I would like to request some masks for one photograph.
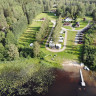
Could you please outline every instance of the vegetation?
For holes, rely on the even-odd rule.
[[[34,57],[38,57],[40,53],[40,46],[37,41],[35,43],[34,41],[33,49]]]
[[[49,20],[46,18],[44,22],[42,24],[39,32],[36,33],[36,39],[39,43],[40,41],[41,43],[42,39],[45,39],[49,31]]]
[[[56,23],[56,26],[53,32],[53,40],[56,44],[58,42],[61,29],[62,24],[62,20],[60,16]]]
[[[54,72],[50,71],[50,67],[53,68],[60,67],[60,65],[59,64],[49,63],[49,62],[40,60],[35,58],[34,59],[30,58],[32,59],[22,59],[10,62],[9,61],[5,62],[1,62],[0,65],[0,94],[1,96],[3,95],[7,95],[11,96],[12,95],[16,96],[25,95],[29,95],[34,93],[37,94],[45,93],[48,89],[48,86],[52,84],[52,82],[54,79],[53,73]]]
[[[36,96],[41,95],[47,92],[49,87],[52,83],[54,79],[55,78],[52,70],[50,69],[57,68],[61,68],[61,63],[65,60],[75,60],[80,61],[82,56],[82,58],[83,62],[89,66],[92,69],[96,70],[96,39],[95,34],[96,36],[96,25],[95,27],[96,19],[96,8],[95,1],[89,0],[86,1],[84,0],[35,0],[0,0],[0,96],[10,96],[31,95]],[[74,43],[75,37],[77,32],[72,31],[71,32],[71,28],[67,26],[68,27],[65,28],[70,29],[70,31],[68,30],[67,44],[66,48],[67,49],[62,52],[56,53],[50,52],[45,48],[45,44],[48,38],[48,36],[50,32],[53,25],[50,20],[57,20],[57,23],[54,31],[52,35],[53,35],[53,39],[55,43],[58,41],[59,33],[61,29],[62,24],[61,17],[72,17],[76,22],[80,22],[80,28],[75,28],[78,30],[83,28],[87,25],[90,20],[94,25],[85,35],[85,41],[83,49],[83,56],[81,55],[82,51],[82,44],[80,45],[75,45]],[[55,17],[55,12],[53,13],[50,12],[53,6],[53,4],[57,4],[53,10],[56,10],[56,15]],[[43,21],[37,21],[43,18],[47,18]],[[86,21],[81,20],[84,16],[86,19]],[[31,48],[30,43],[34,43],[32,47]],[[92,17],[93,19],[95,21],[92,21]]]
[[[96,45],[95,47],[96,43],[95,45],[96,41],[95,43],[96,39],[96,36],[95,38],[96,32],[96,27],[94,26],[86,32],[85,37],[85,42],[84,47],[83,51],[84,49],[83,56],[83,62],[86,64],[92,69],[96,70]]]
[[[88,16],[92,16],[94,10],[96,6],[94,1],[90,0],[85,1],[83,0],[76,0],[78,1],[74,0],[66,0],[68,1],[64,0],[56,0],[56,2],[58,5],[56,10],[56,14],[59,15],[61,14],[62,17],[66,17],[65,16],[74,18],[83,17],[86,15]]]

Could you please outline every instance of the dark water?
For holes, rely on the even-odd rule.
[[[75,74],[71,72],[65,72],[62,70],[56,69],[55,71],[56,79],[52,86],[49,88],[49,90],[48,94],[44,95],[45,96],[96,96],[96,87],[90,86],[87,85],[85,88],[80,86],[80,77],[79,73]]]

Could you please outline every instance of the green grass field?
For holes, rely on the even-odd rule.
[[[72,27],[68,26],[63,26],[64,28],[72,30]]]
[[[23,33],[19,39],[19,44],[25,46],[29,46],[29,44],[34,42],[36,40],[35,37],[36,32],[38,32],[42,23],[43,22],[38,22],[32,21],[34,22],[30,25],[29,26],[27,30],[25,30],[27,31]]]
[[[80,27],[75,28],[75,30],[79,30],[82,29],[87,26],[88,22],[93,20],[92,17],[88,16],[85,16],[86,20],[87,21],[83,21],[83,18],[77,18],[77,22],[81,23],[80,24]]]
[[[42,18],[46,18],[46,17],[50,20],[55,20],[59,17],[58,16],[54,16],[54,13],[40,13],[42,14],[37,15],[34,20],[40,20]]]

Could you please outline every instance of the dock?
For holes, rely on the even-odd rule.
[[[80,74],[81,80],[81,86],[83,86],[83,87],[87,85],[85,84],[82,72],[81,68],[80,70]]]

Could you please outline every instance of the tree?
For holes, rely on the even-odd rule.
[[[94,9],[92,15],[93,13],[93,19],[96,23],[96,9]]]
[[[0,43],[0,60],[2,60],[4,56],[3,57],[4,51],[4,45],[3,47],[2,43]]]
[[[8,31],[7,35],[5,40],[6,44],[15,44],[16,42],[14,35],[11,31]]]
[[[14,60],[18,58],[19,58],[19,54],[18,49],[14,44],[10,44],[8,47],[8,54],[9,58],[7,59],[12,60]]]
[[[40,46],[38,42],[36,42],[38,41],[34,42],[33,51],[34,57],[38,57],[40,54]]]
[[[60,33],[61,28],[62,24],[62,22],[61,15],[57,21],[57,23],[54,31],[53,32],[53,40],[55,43],[56,44],[58,42]]]

